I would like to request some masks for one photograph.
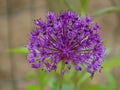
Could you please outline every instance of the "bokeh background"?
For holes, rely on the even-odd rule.
[[[68,10],[68,8],[64,2],[64,0],[0,0],[0,90],[40,90],[38,89],[26,89],[26,86],[30,84],[38,84],[37,80],[35,79],[30,79],[34,77],[33,74],[36,74],[35,69],[32,69],[30,65],[27,61],[26,59],[26,55],[14,53],[11,53],[7,52],[7,50],[26,46],[28,38],[28,36],[30,32],[34,27],[33,20],[36,19],[40,18],[45,19],[45,14],[49,11],[53,11],[58,12],[61,10]],[[107,13],[94,18],[94,20],[100,24],[101,28],[100,33],[101,31],[101,35],[104,40],[104,45],[106,48],[108,54],[106,56],[104,60],[108,60],[106,58],[119,57],[120,55],[120,12],[114,13]],[[89,1],[87,10],[87,14],[91,15],[98,10],[99,10],[103,8],[111,7],[120,6],[120,0],[87,0]],[[119,64],[117,65],[113,65],[116,67],[112,67],[110,70],[114,79],[116,83],[116,88],[110,90],[120,90],[120,69]],[[90,78],[90,83],[95,84],[103,84],[107,85],[107,83],[108,83],[104,74],[104,72],[100,72],[102,73],[97,73],[92,80]],[[71,5],[72,5],[74,9],[78,14],[80,11],[80,0],[68,0]],[[50,87],[46,85],[43,90],[50,90]],[[120,63],[120,58],[116,58],[119,62],[117,63]],[[27,75],[29,74],[27,73],[33,73],[31,74]]]

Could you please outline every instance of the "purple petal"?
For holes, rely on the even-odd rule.
[[[32,63],[32,68],[39,68],[40,66],[40,64],[38,63],[34,63],[33,65]]]
[[[93,26],[93,30],[98,30],[99,28],[98,24],[96,24]]]
[[[66,71],[63,69],[62,70],[62,71],[63,76]]]
[[[79,66],[75,66],[75,69],[79,71],[81,70],[81,67]]]
[[[67,64],[68,64],[68,60],[65,60],[64,63]]]
[[[71,68],[71,66],[69,64],[68,67],[69,71]]]

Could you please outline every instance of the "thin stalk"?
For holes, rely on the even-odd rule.
[[[60,77],[61,75],[60,83],[59,90],[62,90],[62,86],[63,80],[63,75],[61,73]]]
[[[59,90],[62,90],[63,78],[62,70],[64,67],[64,63],[62,59],[62,63],[60,73],[60,81]]]
[[[78,72],[75,71],[74,75],[73,76],[74,80],[73,78],[74,82],[74,90],[77,90],[77,82],[76,82],[78,79]]]

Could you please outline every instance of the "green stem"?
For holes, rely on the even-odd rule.
[[[77,90],[77,82],[78,78],[77,74],[78,72],[76,70],[73,76],[74,80],[73,78],[74,82],[74,90]]]
[[[40,69],[38,69],[36,70],[37,74],[37,79],[40,87],[38,87],[42,90],[44,87],[45,86],[41,85],[42,84],[41,81],[41,76],[43,73],[42,71],[40,74]]]
[[[61,73],[60,82],[59,90],[62,90],[62,86],[63,80],[63,75]]]
[[[64,63],[62,59],[62,63],[60,73],[60,81],[59,90],[62,90],[63,78],[62,70],[64,67]]]

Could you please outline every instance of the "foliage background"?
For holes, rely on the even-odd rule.
[[[30,31],[31,31],[33,27],[34,29],[33,20],[39,18],[45,19],[45,15],[47,11],[51,10],[57,12],[61,10],[65,10],[72,9],[78,13],[84,15],[86,11],[88,15],[92,15],[94,16],[94,20],[100,24],[101,28],[101,34],[104,40],[104,44],[106,48],[106,56],[104,60],[102,72],[101,73],[97,72],[92,80],[91,80],[89,75],[87,73],[81,72],[76,72],[73,70],[64,75],[64,79],[63,90],[119,90],[120,88],[120,77],[119,79],[120,73],[119,67],[120,65],[120,46],[119,48],[120,40],[120,27],[119,29],[120,23],[120,1],[118,0],[96,0],[98,1],[92,0],[0,0],[0,59],[0,90],[57,90],[57,89],[59,85],[58,79],[59,81],[59,75],[54,72],[50,73],[46,73],[42,72],[39,70],[32,69],[29,64],[26,60],[26,56],[27,50],[23,48],[26,44],[28,39],[28,35]]]

